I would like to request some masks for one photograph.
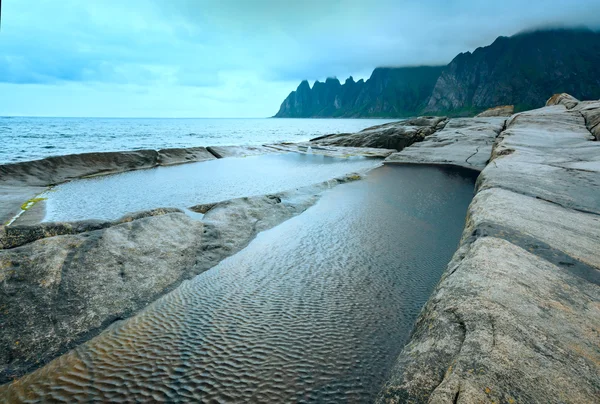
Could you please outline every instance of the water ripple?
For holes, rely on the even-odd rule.
[[[419,312],[457,246],[467,206],[472,196],[473,180],[440,169],[423,167],[383,167],[372,172],[366,180],[339,186],[330,191],[314,206],[301,215],[259,235],[247,248],[165,296],[134,317],[114,326],[97,337],[12,385],[0,387],[0,398],[33,402],[40,399],[68,402],[82,401],[253,402],[371,402],[404,343]]]

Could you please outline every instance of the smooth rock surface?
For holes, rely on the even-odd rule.
[[[372,148],[394,149],[399,151],[412,144],[421,141],[427,136],[444,127],[447,121],[446,117],[420,117],[381,125],[368,128],[353,134],[335,134],[311,139],[311,143],[321,146],[367,147]]]
[[[22,204],[44,191],[47,188],[36,186],[18,186],[4,185],[0,184],[0,227],[6,224],[18,214],[20,213]]]
[[[484,168],[491,155],[492,147],[495,139],[503,128],[506,118],[492,117],[490,118],[462,118],[450,119],[443,129],[427,137],[424,141],[414,144],[398,153],[391,154],[383,164],[450,164],[480,171]]]
[[[113,322],[126,318],[178,285],[182,280],[190,278],[212,267],[224,258],[244,248],[255,235],[305,210],[317,200],[321,192],[340,183],[362,178],[356,174],[316,185],[274,195],[237,199],[216,204],[198,221],[181,212],[171,209],[133,215],[114,222],[57,223],[32,227],[8,227],[0,237],[4,249],[0,250],[0,329],[0,382],[6,382],[36,368],[97,334]]]
[[[310,142],[302,142],[300,143],[283,143],[270,145],[267,147],[284,152],[293,152],[303,154],[311,154],[339,158],[360,157],[385,158],[396,151],[391,149],[368,147],[358,147],[330,146],[316,145]]]
[[[597,247],[600,242],[600,216],[598,212],[600,197],[600,144],[592,141],[583,116],[571,102],[571,97],[563,96],[551,106],[513,116],[495,144],[491,160],[478,179],[478,192],[470,206],[461,244],[431,298],[422,311],[409,343],[400,356],[377,401],[389,403],[521,403],[597,403],[600,393],[600,254]]]

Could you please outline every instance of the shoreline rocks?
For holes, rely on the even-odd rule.
[[[600,255],[597,248],[600,238],[600,144],[593,141],[585,118],[577,109],[582,104],[565,95],[554,97],[547,107],[513,115],[497,138],[492,153],[492,158],[479,177],[476,195],[468,210],[467,222],[460,245],[437,287],[419,316],[410,340],[403,350],[378,398],[379,403],[426,402],[446,403],[495,402],[568,403],[595,402],[600,395]]]
[[[353,134],[325,136],[305,144],[268,146],[283,151],[313,152],[334,155],[353,150],[358,154],[361,146],[386,147],[385,132],[401,150],[387,157],[385,164],[425,164],[456,165],[480,172],[460,246],[423,310],[377,401],[384,403],[424,402],[538,402],[542,403],[595,402],[600,394],[600,258],[597,247],[600,242],[600,143],[596,142],[600,119],[600,101],[579,101],[565,93],[552,97],[544,108],[516,114],[508,118],[490,117],[387,124]],[[143,214],[135,219],[107,223],[50,224],[32,228],[3,228],[0,240],[6,247],[0,253],[1,301],[6,302],[0,356],[5,368],[1,382],[30,371],[143,307],[184,280],[215,265],[218,261],[242,249],[258,232],[276,225],[309,207],[324,189],[357,177],[350,176],[303,190],[191,207],[205,216],[199,222],[178,211],[158,211],[156,215]],[[393,153],[384,147],[379,153]]]
[[[216,158],[203,147],[183,148],[110,152],[98,152],[49,157],[38,160],[6,164],[0,165],[0,225],[12,219],[21,211],[21,205],[42,192],[48,187],[75,179],[99,175],[104,175],[149,168],[210,160]]]
[[[402,150],[414,143],[421,141],[426,137],[443,128],[449,120],[445,117],[440,117],[426,116],[370,127],[356,133],[350,134],[345,133],[328,135],[311,139],[310,143],[315,145],[324,146],[360,147]]]
[[[492,146],[499,133],[503,130],[506,119],[499,117],[489,117],[487,118],[453,118],[448,121],[444,128],[426,137],[423,141],[406,148],[398,153],[394,153],[384,160],[384,164],[442,164],[453,165],[480,171],[484,168],[492,153]]]

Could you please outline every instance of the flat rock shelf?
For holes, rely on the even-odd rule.
[[[366,402],[374,400],[391,367],[407,339],[416,318],[457,247],[464,224],[466,209],[472,199],[475,177],[470,171],[426,166],[384,166],[374,170],[363,180],[340,185],[326,192],[316,204],[301,214],[259,235],[246,248],[164,296],[130,319],[115,323],[101,334],[34,372],[0,388],[0,401],[142,401],[146,400],[260,402]]]

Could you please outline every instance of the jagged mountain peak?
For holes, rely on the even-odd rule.
[[[356,81],[351,76],[342,85],[336,78],[330,77],[323,83],[316,81],[311,91],[305,94],[291,93],[282,104],[276,117],[403,117],[425,113],[432,114],[470,115],[498,105],[516,105],[516,111],[543,106],[549,94],[567,92],[581,99],[600,99],[600,33],[587,29],[546,28],[521,32],[510,37],[499,36],[490,45],[460,53],[446,66],[380,67],[374,69],[369,79]]]

